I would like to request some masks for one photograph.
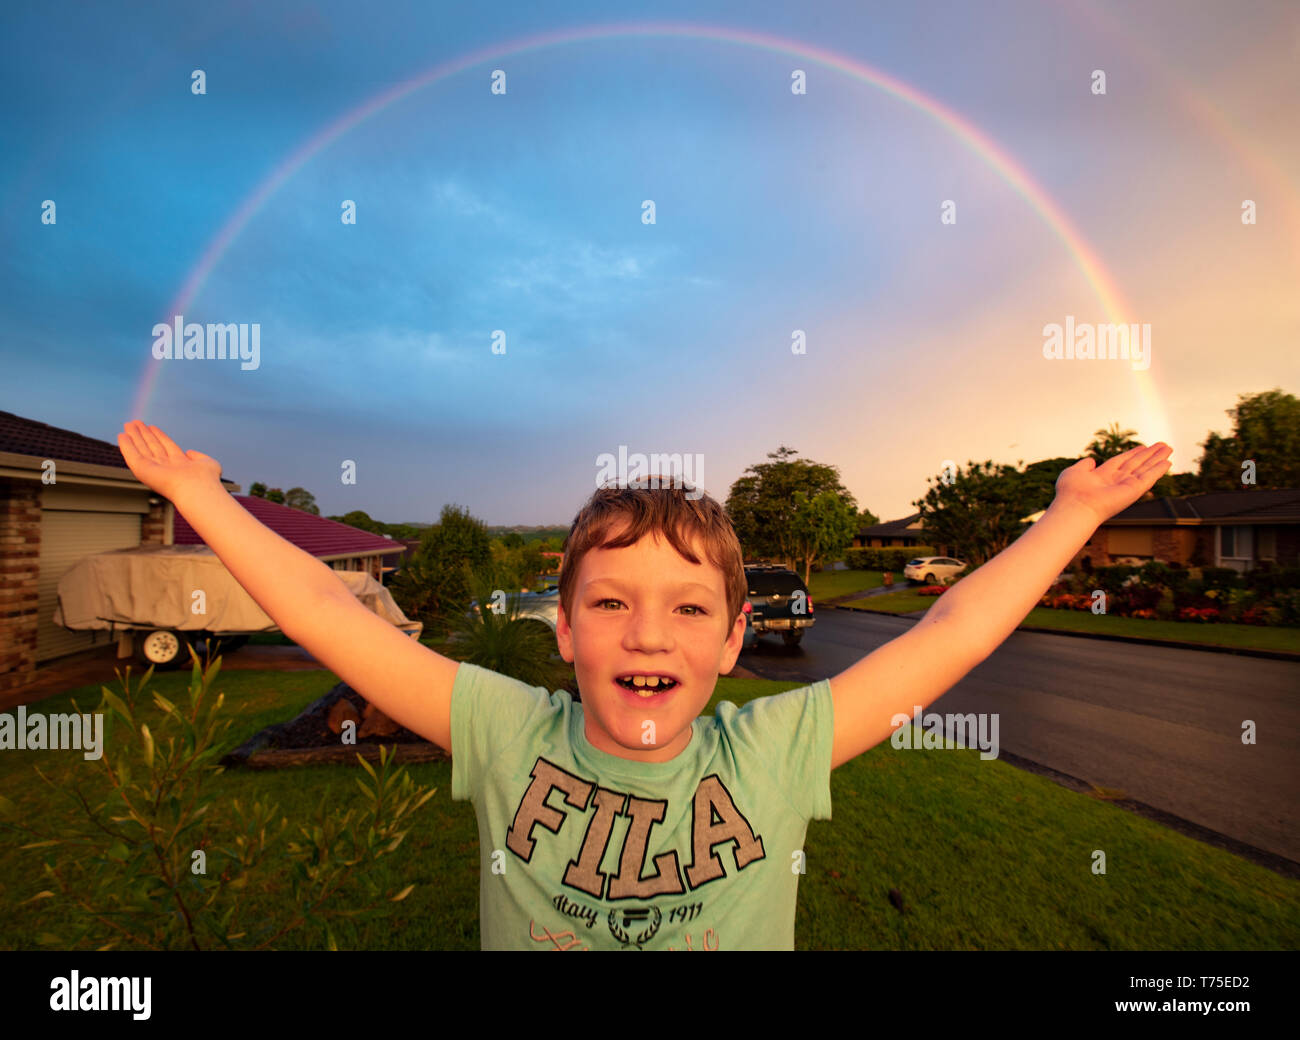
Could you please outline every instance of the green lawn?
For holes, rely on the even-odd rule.
[[[904,614],[922,610],[928,610],[936,601],[938,597],[921,595],[914,590],[921,586],[904,587],[898,591],[847,602],[841,605],[849,609],[895,614]]]
[[[1025,625],[1075,632],[1090,632],[1241,648],[1276,650],[1300,652],[1300,628],[1219,623],[1178,622],[1093,614],[1089,611],[1060,610],[1036,606],[1025,619]],[[901,591],[842,604],[850,609],[896,614],[903,614],[930,609],[938,597],[920,595],[913,591]]]
[[[894,749],[887,742],[832,774],[834,820],[811,823],[806,844],[807,874],[801,881],[795,933],[799,948],[946,949],[1140,949],[1144,950],[1294,948],[1300,938],[1300,884],[1139,817],[970,751],[925,754]],[[438,788],[403,845],[376,874],[391,891],[415,883],[414,893],[371,924],[333,926],[341,949],[478,949],[478,836],[471,806],[450,801],[450,763],[409,766],[415,782]],[[213,782],[221,800],[270,798],[292,819],[306,820],[322,803],[340,811],[357,803],[356,768],[309,767],[273,772],[228,771]],[[240,743],[268,723],[291,717],[335,683],[330,672],[223,672],[217,682],[236,721],[228,743]],[[68,910],[55,900],[16,905],[46,886],[39,871],[40,851],[22,851],[8,834],[0,844],[0,949],[33,949],[38,932],[57,931]],[[95,777],[98,766],[68,752],[13,751],[0,757],[0,787],[31,820],[64,811],[31,771],[37,763],[55,781]],[[741,703],[797,684],[721,678],[714,699]],[[283,917],[284,878],[248,906],[254,916]],[[72,694],[84,708],[98,703],[98,687],[88,687],[41,702],[43,712],[69,711]],[[182,703],[189,673],[161,673],[153,688]],[[286,936],[279,949],[322,948],[322,936],[304,929]],[[902,916],[888,901],[889,889],[899,888],[908,907]],[[1107,874],[1092,874],[1092,851],[1106,852]],[[151,723],[159,713],[149,708],[141,716]]]
[[[808,587],[815,606],[819,601],[827,600],[879,587],[883,584],[882,572],[865,570],[846,570],[815,572],[811,574]],[[901,580],[901,573],[895,573],[895,581]]]

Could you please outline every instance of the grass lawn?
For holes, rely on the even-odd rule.
[[[882,572],[866,570],[817,571],[810,575],[809,592],[815,605],[822,600],[827,600],[879,587],[883,584]],[[895,580],[901,580],[901,574],[895,573]]]
[[[913,590],[921,586],[904,587],[898,591],[847,602],[842,605],[849,609],[894,614],[906,614],[921,610],[928,610],[940,597],[924,596]]]
[[[1300,884],[1107,804],[968,751],[923,754],[893,749],[888,742],[831,774],[834,820],[810,824],[796,923],[796,945],[810,949],[1137,949],[1144,950],[1294,948],[1300,940]],[[377,875],[390,891],[415,883],[414,892],[373,923],[332,925],[341,949],[478,949],[478,833],[471,805],[450,802],[450,762],[407,767],[417,783],[438,788],[400,850],[384,862]],[[307,820],[321,804],[339,812],[358,802],[357,768],[305,767],[280,771],[229,771],[214,779],[218,811],[231,800],[272,799],[291,820]],[[226,742],[232,747],[269,723],[291,717],[335,683],[330,672],[223,672],[216,680],[235,723]],[[43,850],[19,850],[10,833],[0,843],[0,949],[36,949],[35,935],[58,930],[71,911],[57,898],[17,905],[47,886],[38,866]],[[37,763],[55,782],[98,780],[99,765],[70,752],[14,751],[0,757],[0,787],[20,808],[24,819],[48,819],[67,811],[31,770]],[[793,688],[797,683],[721,678],[708,712],[721,698],[739,702]],[[287,887],[282,876],[246,903],[249,916],[281,919]],[[71,711],[71,695],[85,708],[98,704],[98,687],[85,687],[42,702],[43,712]],[[161,673],[151,686],[179,703],[184,699],[189,673]],[[323,936],[307,928],[285,935],[278,949],[323,948]],[[901,916],[887,898],[891,888],[900,889],[908,909]],[[1090,871],[1094,849],[1108,857],[1105,876]],[[141,714],[151,724],[160,713],[151,708]]]
[[[1093,614],[1089,611],[1060,610],[1036,606],[1024,620],[1027,625],[1073,632],[1090,632],[1233,647],[1300,652],[1300,628],[1222,623],[1178,622]],[[929,609],[938,597],[922,596],[913,591],[902,590],[844,604],[850,609],[899,614]]]

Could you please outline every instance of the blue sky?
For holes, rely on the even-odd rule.
[[[1078,453],[1110,421],[1173,445],[1176,469],[1190,469],[1207,429],[1226,431],[1238,393],[1297,388],[1300,149],[1295,131],[1300,30],[1294,3],[1124,5],[773,3],[357,5],[271,2],[239,4],[6,4],[0,23],[8,54],[0,64],[3,273],[0,409],[111,441],[125,419],[141,418],[220,460],[232,480],[311,489],[325,514],[363,508],[379,519],[431,521],[452,501],[492,524],[567,524],[594,486],[600,454],[627,450],[702,455],[704,488],[722,501],[734,479],[783,443],[839,470],[858,502],[888,520],[907,514],[945,459],[1011,462]],[[621,36],[508,53],[427,85],[382,109],[312,156],[245,223],[184,311],[185,321],[261,324],[260,367],[220,361],[152,361],[152,331],[238,208],[307,142],[367,100],[444,62],[546,32],[648,20],[758,32],[862,62],[939,101],[996,142],[1066,214],[1124,296],[1130,321],[1152,324],[1152,368],[1140,379],[1125,362],[1051,362],[1041,355],[1045,322],[1109,320],[1073,255],[1025,198],[935,119],[863,81],[794,53],[698,37]],[[130,414],[148,364],[160,366],[144,415]],[[1242,227],[1241,200],[1257,200],[1258,224]],[[957,200],[957,224],[939,223],[943,199]],[[808,73],[807,95],[790,93],[791,70]],[[506,70],[506,95],[490,93],[492,68]],[[358,462],[357,485],[340,482],[343,459]],[[193,69],[207,73],[207,95],[189,92]],[[357,224],[339,221],[341,200],[356,201]],[[1107,71],[1107,95],[1091,94],[1090,74]],[[57,225],[40,223],[44,199],[57,202]],[[807,333],[807,354],[791,353],[792,330]],[[655,200],[656,223],[642,224],[642,200]],[[506,331],[506,354],[490,350],[496,329]]]

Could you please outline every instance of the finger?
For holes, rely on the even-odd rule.
[[[125,425],[124,436],[138,459],[145,461],[152,461],[150,449],[138,430],[141,425],[137,420]]]
[[[149,445],[153,458],[159,462],[167,461],[168,456],[166,450],[153,432],[153,428],[141,423],[141,436],[145,443]]]
[[[1120,457],[1124,460],[1119,469],[1121,479],[1137,474],[1143,473],[1162,448],[1169,447],[1158,442],[1155,446],[1140,446]]]
[[[168,458],[177,459],[181,459],[185,458],[185,454],[166,433],[156,426],[150,426],[149,428],[154,434],[165,451]]]

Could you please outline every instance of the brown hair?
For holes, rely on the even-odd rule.
[[[747,596],[748,586],[743,564],[743,552],[731,521],[723,507],[708,495],[683,481],[653,476],[621,486],[601,486],[577,514],[562,546],[563,558],[558,590],[566,618],[572,620],[572,608],[581,561],[592,548],[620,548],[633,545],[650,532],[657,532],[692,565],[701,562],[691,550],[688,536],[698,536],[703,543],[708,561],[721,571],[726,597],[726,634],[728,638]],[[616,540],[607,538],[619,519],[629,520],[626,530]],[[680,487],[666,486],[675,482],[684,484]]]

